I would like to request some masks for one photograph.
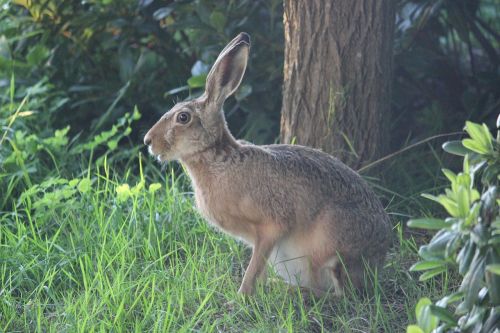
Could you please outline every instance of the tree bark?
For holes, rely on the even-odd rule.
[[[283,97],[281,125],[281,142],[286,143],[296,143],[319,148],[337,157],[355,169],[363,164],[380,156],[386,149],[387,132],[386,125],[390,109],[392,56],[395,5],[393,0],[284,0],[285,55]]]

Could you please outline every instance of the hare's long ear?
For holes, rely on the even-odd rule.
[[[214,103],[221,107],[224,102],[238,87],[243,77],[246,68],[250,45],[250,36],[242,32],[231,41],[221,52],[209,73],[207,77],[205,94],[208,103]]]

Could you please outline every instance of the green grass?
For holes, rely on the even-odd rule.
[[[273,279],[259,286],[255,297],[244,299],[236,293],[251,252],[245,246],[212,228],[196,213],[186,180],[169,173],[157,192],[149,191],[150,182],[142,175],[114,174],[112,168],[105,166],[84,172],[83,180],[47,182],[20,197],[12,212],[4,212],[0,217],[0,331],[87,332],[97,331],[138,332],[190,331],[313,332],[329,331],[340,332],[403,332],[409,322],[414,321],[414,306],[420,297],[426,295],[440,296],[449,281],[445,275],[437,282],[419,283],[416,275],[408,273],[408,269],[416,260],[416,246],[414,240],[405,236],[396,215],[394,222],[394,244],[388,256],[385,269],[380,275],[371,296],[350,295],[340,298],[327,297],[316,299]]]

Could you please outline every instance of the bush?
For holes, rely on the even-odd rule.
[[[500,177],[500,130],[495,141],[486,125],[480,125],[467,121],[465,129],[470,137],[460,141],[447,142],[443,146],[444,150],[450,153],[463,156],[463,171],[457,174],[447,169],[442,170],[451,186],[438,196],[424,195],[444,207],[449,216],[445,218],[425,218],[410,220],[407,224],[412,227],[434,230],[438,230],[429,244],[420,247],[419,254],[422,260],[411,267],[411,271],[426,271],[419,277],[422,281],[438,276],[450,269],[458,272],[462,278],[462,282],[458,290],[433,303],[427,298],[421,299],[416,307],[417,325],[409,326],[407,331],[412,333],[425,332],[493,332],[500,324],[500,199],[498,188]],[[500,128],[500,116],[496,126]]]
[[[70,140],[69,134],[70,126],[54,129],[46,122],[49,117],[40,116],[44,111],[59,107],[60,99],[52,97],[53,88],[43,80],[30,87],[24,87],[18,91],[14,90],[16,85],[13,76],[5,97],[0,100],[0,127],[3,131],[0,137],[0,186],[3,192],[0,198],[0,212],[14,207],[20,194],[28,189],[32,189],[39,183],[43,181],[51,181],[56,177],[76,177],[85,167],[84,160],[93,160],[97,165],[101,165],[106,157],[112,153],[112,160],[124,161],[132,159],[136,154],[130,155],[130,150],[122,151],[117,149],[119,141],[128,136],[132,131],[131,124],[141,118],[138,110],[134,109],[133,113],[124,113],[109,130],[99,131],[96,135],[85,140]],[[93,159],[94,154],[98,156]]]
[[[409,132],[418,137],[455,130],[467,120],[489,123],[495,122],[498,111],[497,104],[500,97],[500,85],[498,49],[500,45],[497,33],[500,27],[498,0],[462,0],[444,1],[422,0],[400,0],[398,4],[395,43],[393,108],[395,116],[393,120],[393,144],[399,147],[402,137],[407,136]]]
[[[117,119],[137,105],[144,115],[144,129],[172,106],[175,101],[200,92],[208,70],[223,46],[240,31],[249,31],[256,46],[251,56],[261,60],[251,64],[244,84],[227,106],[228,120],[239,135],[248,134],[252,141],[273,141],[278,132],[281,100],[282,62],[282,9],[278,0],[268,1],[241,0],[236,2],[219,1],[125,0],[87,1],[19,0],[4,3],[0,0],[0,5],[4,8],[0,14],[0,85],[12,72],[16,72],[16,84],[31,86],[41,80],[48,81],[65,100],[64,106],[42,116],[50,118],[52,127],[71,125],[71,134],[81,133],[85,136],[91,136],[106,126],[115,123]],[[138,130],[136,136],[143,134]]]
[[[188,55],[182,52],[181,47],[171,34],[162,33],[157,21],[142,14],[136,1],[60,1],[44,0],[30,1],[18,0],[6,5],[0,17],[0,36],[4,41],[0,59],[0,77],[15,72],[17,85],[30,86],[41,80],[45,80],[52,85],[54,90],[65,97],[65,104],[39,116],[49,119],[52,127],[63,127],[71,124],[72,134],[82,133],[84,137],[93,136],[98,131],[112,124],[136,105],[149,114],[166,106],[161,103],[165,88],[178,85],[189,73]]]

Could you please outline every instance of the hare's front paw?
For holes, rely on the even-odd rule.
[[[252,286],[247,286],[249,285],[242,284],[239,289],[238,292],[238,294],[246,296],[250,296],[252,295],[254,291]]]

